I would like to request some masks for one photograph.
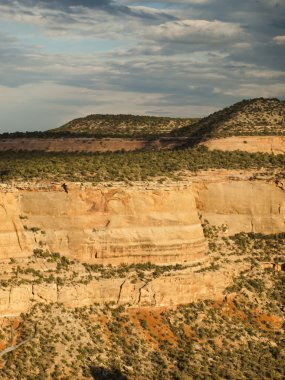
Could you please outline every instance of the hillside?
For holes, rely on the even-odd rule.
[[[212,150],[233,151],[238,150],[253,153],[285,154],[285,102],[277,99],[259,99],[244,100],[220,111],[214,113],[202,119],[157,117],[151,116],[117,115],[102,115],[96,114],[73,120],[61,127],[42,132],[27,132],[3,133],[0,137],[0,151],[23,151],[64,152],[81,152],[96,153],[143,150],[176,150],[180,148],[191,147],[201,144]]]
[[[102,268],[95,265],[79,269],[80,264],[57,254],[49,254],[41,250],[35,250],[33,255],[26,259],[26,266],[18,259],[14,259],[5,265],[6,281],[1,284],[2,288],[14,288],[10,293],[15,297],[14,287],[22,286],[22,295],[30,284],[36,290],[29,310],[21,315],[2,319],[0,329],[0,363],[1,379],[73,380],[77,379],[116,380],[150,380],[163,379],[167,380],[200,379],[284,379],[285,344],[284,339],[284,295],[285,273],[272,264],[280,260],[280,252],[284,252],[284,234],[275,235],[249,234],[243,233],[225,237],[222,229],[204,223],[204,232],[209,240],[209,266],[191,267],[195,275],[199,276],[198,289],[205,277],[211,275],[217,280],[223,270],[243,269],[225,288],[219,299],[212,299],[211,289],[200,299],[175,307],[128,307],[126,303],[118,302],[84,304],[84,293],[79,293],[80,285],[74,286],[76,299],[82,299],[82,305],[75,307],[58,302],[45,302],[49,294],[45,289],[64,289],[64,282],[69,277],[72,282],[89,281],[90,276],[104,276],[104,281],[116,282],[119,275],[120,282],[129,277],[133,288],[138,283],[170,278],[182,268],[165,267],[165,275],[161,272],[162,268],[150,264],[129,268],[123,265],[116,270],[111,267]],[[141,286],[143,300],[149,293]],[[14,349],[14,353],[4,353],[9,349]]]
[[[124,380],[285,379],[284,307],[285,261],[285,162],[284,101],[257,99],[238,103],[191,126],[181,127],[182,134],[177,136],[166,131],[173,119],[155,118],[161,120],[170,120],[168,124],[151,123],[140,124],[137,116],[93,115],[102,121],[98,129],[76,130],[72,130],[68,129],[1,136],[0,144],[0,380]],[[193,147],[185,146],[195,138]]]
[[[171,132],[173,135],[188,136],[197,141],[203,141],[214,138],[224,138],[232,136],[280,136],[285,135],[285,101],[281,101],[277,99],[272,99],[256,98],[258,99],[244,100],[224,109],[214,113],[200,120],[193,125],[184,127],[176,131]]]
[[[107,115],[95,114],[80,118],[75,119],[60,127],[50,130],[50,132],[62,133],[67,132],[76,134],[93,135],[105,137],[140,137],[151,136],[166,135],[172,131],[192,124],[198,120],[197,118],[176,118],[147,116],[125,115],[122,114],[118,115]]]

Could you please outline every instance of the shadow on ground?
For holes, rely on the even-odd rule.
[[[128,380],[126,376],[122,374],[120,370],[116,368],[112,369],[108,369],[101,367],[91,367],[90,370],[90,372],[94,380]]]

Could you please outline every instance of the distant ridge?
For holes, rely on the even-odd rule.
[[[193,125],[184,127],[172,132],[172,135],[181,136],[188,136],[195,140],[202,141],[215,138],[222,138],[234,136],[268,136],[277,135],[281,136],[285,135],[285,101],[273,98],[271,99],[257,98],[256,99],[244,100],[201,119]]]
[[[174,118],[166,117],[146,116],[126,115],[122,114],[116,115],[108,115],[94,114],[84,117],[75,119],[60,127],[51,130],[48,132],[57,133],[62,133],[66,132],[74,134],[87,134],[105,137],[133,137],[156,136],[167,135],[174,130],[190,125],[200,120],[196,118]]]

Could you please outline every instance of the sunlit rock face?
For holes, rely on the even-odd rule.
[[[207,244],[204,238],[199,214],[213,225],[227,224],[229,234],[244,232],[279,233],[285,230],[285,184],[265,181],[250,181],[243,178],[234,179],[227,174],[210,173],[193,178],[184,183],[152,184],[139,183],[132,186],[114,184],[93,186],[89,184],[67,184],[67,192],[58,184],[20,184],[13,186],[2,185],[0,193],[0,258],[23,257],[31,255],[32,251],[42,245],[50,250],[72,258],[91,263],[119,265],[121,263],[141,263],[149,261],[158,264],[193,262],[201,260],[207,251]]]
[[[68,193],[59,186],[44,188],[37,188],[11,189],[1,193],[1,221],[0,232],[1,236],[0,257],[18,257],[28,255],[41,244],[45,244],[52,252],[59,252],[63,255],[83,261],[95,263],[111,264],[149,262],[163,264],[189,262],[198,260],[203,257],[207,249],[196,207],[195,200],[190,187],[177,186],[159,187],[154,188],[139,186],[121,188],[116,187],[68,185]]]
[[[285,154],[285,136],[235,136],[229,137],[216,139],[212,139],[200,144],[206,146],[210,150],[233,151],[238,150],[253,153],[261,152],[273,154]]]
[[[226,225],[225,236],[240,232],[261,232],[267,234],[285,231],[285,184],[281,181],[260,180],[249,181],[251,173],[219,171],[201,172],[180,183],[169,182],[165,184],[151,183],[138,183],[130,185],[106,184],[99,185],[67,183],[63,189],[62,184],[40,183],[25,183],[14,185],[1,185],[0,198],[0,267],[2,280],[6,281],[12,273],[12,266],[20,265],[25,270],[25,260],[32,260],[35,270],[45,273],[52,267],[56,267],[57,263],[38,261],[35,257],[26,259],[36,249],[42,248],[87,263],[118,265],[122,263],[131,264],[150,262],[161,265],[181,263],[190,265],[148,280],[141,279],[133,280],[132,276],[93,279],[88,282],[56,283],[34,283],[33,276],[23,275],[26,281],[0,286],[0,315],[12,315],[27,311],[36,302],[52,303],[59,302],[70,308],[99,303],[112,302],[116,304],[127,304],[132,307],[167,307],[204,299],[221,299],[235,274],[244,269],[236,264],[216,271],[200,273],[198,269],[208,265],[208,246],[203,234],[201,220],[207,219],[212,225]],[[19,264],[13,264],[12,258],[17,258]]]
[[[196,192],[197,207],[203,218],[208,220],[213,225],[219,225],[223,224],[227,225],[229,235],[241,232],[251,232],[268,234],[285,232],[285,191],[282,183],[268,183],[260,181],[244,181],[226,180],[224,181],[207,178],[204,182],[196,183],[195,185],[197,193]]]

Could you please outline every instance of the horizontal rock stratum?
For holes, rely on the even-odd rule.
[[[285,154],[285,136],[235,136],[233,137],[229,137],[217,139],[211,139],[200,144],[206,146],[210,150],[233,151],[238,150],[253,153],[261,152],[265,153],[274,154]]]
[[[140,138],[110,138],[78,137],[54,137],[52,138],[20,138],[6,139],[0,138],[0,151],[33,151],[56,152],[115,152],[123,150],[126,151],[134,151],[140,149],[148,150],[159,149],[171,149],[183,146],[187,142],[187,138],[183,137],[174,137],[155,139],[152,140]]]
[[[206,219],[213,225],[226,225],[225,236],[241,232],[260,232],[266,234],[285,232],[285,183],[268,179],[249,180],[253,173],[238,171],[214,170],[200,173],[181,182],[153,183],[134,183],[130,186],[116,183],[95,185],[90,184],[68,183],[64,189],[61,184],[41,183],[19,183],[11,185],[1,185],[0,198],[0,262],[4,280],[14,273],[18,265],[25,269],[25,263],[36,248],[42,247],[52,252],[58,252],[68,258],[91,264],[134,264],[151,262],[158,265],[181,264],[186,267],[150,280],[134,279],[131,275],[107,279],[101,278],[59,285],[54,279],[49,283],[36,284],[33,279],[23,283],[19,282],[0,288],[0,311],[2,315],[18,314],[29,309],[34,302],[61,302],[68,308],[98,303],[111,302],[133,306],[170,306],[208,298],[215,299],[223,297],[223,292],[235,274],[244,268],[237,264],[212,272],[200,273],[197,269],[209,266],[208,245],[203,233],[201,222]],[[45,264],[32,258],[32,268],[48,276],[49,270],[55,263]],[[28,280],[32,272],[28,271],[24,276]],[[16,264],[8,261],[16,257]],[[75,267],[75,273],[82,273]]]
[[[207,248],[197,211],[194,196],[190,187],[176,186],[150,188],[139,186],[121,188],[117,185],[110,187],[87,185],[85,186],[70,184],[66,193],[60,186],[48,186],[44,188],[36,188],[32,186],[26,189],[12,188],[1,192],[0,211],[0,258],[28,256],[43,241],[51,252],[59,252],[63,255],[87,262],[117,265],[123,263],[153,262],[159,264],[178,263],[199,260],[205,253]]]
[[[2,185],[0,193],[0,258],[23,257],[30,255],[33,249],[44,243],[51,252],[59,252],[63,255],[87,262],[117,265],[123,263],[153,262],[159,264],[180,263],[198,260],[205,254],[207,248],[198,214],[214,225],[227,224],[229,234],[240,232],[276,233],[285,231],[285,187],[283,183],[264,180],[250,181],[243,176],[230,175],[225,171],[210,171],[180,183],[154,184],[139,183],[128,186],[117,184],[94,185],[90,184],[67,184],[67,192],[58,184],[28,184]]]

